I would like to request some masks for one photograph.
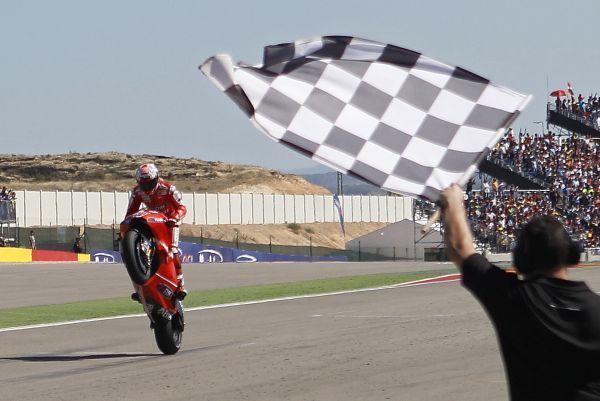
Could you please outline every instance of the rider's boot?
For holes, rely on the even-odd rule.
[[[131,294],[131,299],[134,301],[141,303],[141,301],[137,292],[135,292]]]
[[[188,293],[184,285],[184,281],[181,264],[180,257],[180,253],[175,253],[175,266],[177,277],[177,288],[175,294],[176,298],[182,301],[186,297]]]
[[[177,285],[178,285],[177,289],[175,293],[176,298],[180,300],[181,302],[186,297],[188,293],[186,289],[185,290],[183,275],[178,273],[177,278]]]

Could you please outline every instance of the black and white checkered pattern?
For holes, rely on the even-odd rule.
[[[407,49],[352,37],[330,36],[316,39],[265,47],[262,66],[234,65],[228,55],[210,57],[200,68],[211,80],[242,108],[256,125],[270,137],[336,170],[356,176],[389,191],[438,200],[439,192],[454,182],[464,183],[476,169],[479,162],[496,142],[529,101],[528,96],[497,86],[486,79],[464,69],[448,65]]]

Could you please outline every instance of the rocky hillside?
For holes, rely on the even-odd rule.
[[[330,193],[327,189],[310,183],[301,177],[255,166],[230,164],[217,161],[209,162],[196,159],[184,159],[153,155],[132,155],[114,152],[106,153],[72,153],[56,155],[0,155],[0,185],[5,185],[16,190],[26,189],[30,190],[127,191],[134,185],[134,171],[141,163],[154,162],[164,178],[170,181],[184,192],[210,192],[300,194],[325,194]]]

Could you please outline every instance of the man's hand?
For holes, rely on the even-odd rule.
[[[166,225],[169,227],[173,227],[178,225],[178,220],[173,218],[170,218],[166,219]]]
[[[464,193],[462,189],[458,184],[454,183],[449,187],[442,191],[439,200],[443,212],[445,212],[448,208],[452,209],[457,207],[462,209],[464,200]]]

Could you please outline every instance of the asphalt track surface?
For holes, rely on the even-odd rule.
[[[80,263],[22,263],[18,264],[0,263],[0,308],[59,303],[126,296],[132,292],[131,283],[124,266],[120,264]],[[196,290],[238,287],[248,285],[307,280],[321,278],[367,274],[454,269],[450,263],[434,263],[412,262],[399,263],[389,262],[375,262],[373,263],[246,263],[184,264],[184,271],[187,290]]]
[[[0,333],[0,400],[11,400],[360,400],[507,400],[506,384],[493,330],[481,308],[457,282],[444,283],[266,303],[190,311],[186,315],[187,323],[182,350],[175,356],[163,356],[158,353],[145,317],[138,317]],[[572,278],[586,280],[595,291],[600,291],[600,268],[572,270]],[[78,285],[78,273],[67,275],[72,279],[36,281],[21,289],[27,294],[35,283],[49,287],[59,282],[62,288]],[[245,269],[260,271],[266,276],[274,274],[273,282],[282,280],[268,268],[246,265]],[[372,272],[369,263],[351,267],[354,274],[363,269]],[[395,271],[413,270],[418,267],[396,263]],[[54,266],[36,265],[36,269],[58,273]],[[13,284],[5,281],[0,265],[2,292]],[[309,270],[314,267],[297,264],[295,268]]]

